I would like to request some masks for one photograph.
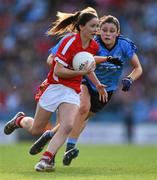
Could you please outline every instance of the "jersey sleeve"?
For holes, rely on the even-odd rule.
[[[132,41],[129,39],[125,39],[123,42],[123,49],[125,53],[126,59],[131,60],[135,52],[136,54],[137,52],[137,48],[133,41]]]

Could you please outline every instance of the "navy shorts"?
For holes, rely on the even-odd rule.
[[[83,80],[82,84],[87,86],[91,99],[91,106],[90,111],[94,113],[96,113],[102,110],[105,106],[110,100],[112,96],[113,92],[114,91],[110,91],[106,92],[108,93],[108,101],[106,102],[99,101],[99,96],[98,92],[94,91],[91,87],[91,85],[87,82],[89,81]]]

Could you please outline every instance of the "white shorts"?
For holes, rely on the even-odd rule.
[[[42,95],[39,100],[39,105],[44,109],[51,112],[55,112],[61,103],[65,103],[64,102],[77,105],[78,106],[80,106],[80,98],[79,94],[76,93],[75,90],[72,89],[66,86],[59,84],[52,84],[50,85],[49,85]]]

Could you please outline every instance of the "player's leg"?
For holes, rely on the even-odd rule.
[[[78,156],[78,150],[74,148],[75,145],[80,134],[84,128],[87,122],[87,117],[89,112],[90,106],[90,95],[88,92],[88,87],[87,89],[86,85],[82,85],[80,97],[81,102],[80,107],[80,115],[78,115],[78,117],[75,121],[74,127],[67,142],[67,146],[65,154],[64,158],[65,156],[66,159],[64,160],[64,164],[67,165],[71,162],[71,157],[72,159]],[[58,130],[59,125],[58,125],[55,127],[50,131],[50,130],[45,132],[32,146],[30,149],[30,154],[34,155],[40,153],[43,149],[44,147],[49,141],[53,136],[56,131],[57,128]],[[57,114],[57,124],[59,124],[59,120],[58,113]],[[69,157],[70,154],[70,160],[69,158],[67,159],[66,157]],[[85,120],[86,118],[86,122]]]
[[[46,126],[45,129],[45,131],[53,129],[53,125],[51,121],[49,119],[49,121]]]
[[[29,132],[30,134],[34,135],[38,135],[44,132],[44,130],[49,120],[52,113],[48,111],[45,110],[38,105],[37,106],[35,116],[34,118],[27,116],[22,112],[17,113],[13,118],[12,120],[11,120],[5,125],[4,130],[5,134],[11,134],[15,129],[19,128],[23,128]]]
[[[62,103],[59,108],[58,114],[59,116],[60,121],[60,125],[58,130],[53,137],[50,142],[47,148],[46,152],[44,152],[42,157],[40,161],[36,164],[35,169],[38,171],[47,171],[47,167],[46,164],[48,164],[48,171],[50,170],[49,166],[51,163],[52,167],[51,169],[53,172],[54,168],[54,161],[55,155],[59,149],[64,143],[66,139],[71,131],[76,117],[78,113],[79,108],[77,105],[68,103]]]
[[[76,142],[79,137],[81,133],[85,127],[87,123],[89,118],[96,114],[98,112],[102,110],[110,100],[112,96],[113,92],[114,91],[109,91],[108,94],[108,100],[107,102],[103,102],[99,101],[99,94],[97,92],[93,91],[88,87],[88,89],[86,85],[83,85],[81,96],[81,105],[79,111],[79,115],[75,122],[74,127],[69,136],[69,139],[74,139],[74,142],[76,138]],[[74,144],[76,143],[72,143]]]
[[[35,155],[41,152],[45,146],[51,139],[58,129],[60,125],[59,123],[58,112],[56,114],[57,117],[56,124],[52,129],[46,131],[34,142],[29,151],[29,152],[31,155]]]
[[[110,100],[113,92],[112,91],[108,92],[108,102],[103,102],[99,101],[99,95],[98,93],[94,91],[89,87],[83,86],[84,87],[82,92],[83,92],[81,101],[82,105],[80,108],[80,118],[76,119],[76,121],[73,129],[68,139],[67,144],[66,151],[64,155],[63,162],[64,165],[70,165],[70,164],[72,160],[73,159],[77,157],[79,152],[77,148],[75,148],[77,141],[86,124],[88,119],[96,113],[102,110],[105,106]],[[89,103],[90,105],[90,111],[89,113],[88,107],[89,109],[88,105],[85,109],[85,106]],[[88,116],[87,117],[87,112],[88,112]],[[87,121],[82,121],[85,120]],[[90,96],[89,94],[90,92]],[[87,109],[88,111],[86,111]]]
[[[54,135],[58,129],[60,125],[61,124],[56,124],[56,126],[50,130],[45,131],[34,143],[31,147],[29,151],[29,152],[31,155],[35,155],[39,153],[43,150],[45,146],[51,139]]]
[[[79,152],[79,151],[75,146],[80,135],[82,131],[85,127],[87,122],[87,119],[89,112],[91,104],[90,103],[90,95],[88,91],[88,88],[84,85],[83,84],[81,88],[80,101],[80,106],[79,113],[75,121],[74,126],[69,136],[67,141],[65,153],[63,159],[63,164],[66,165],[70,165],[71,161],[78,156]]]

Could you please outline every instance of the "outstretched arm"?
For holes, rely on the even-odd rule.
[[[99,64],[107,61],[108,59],[108,57],[106,56],[94,56],[94,57],[96,64]]]
[[[134,54],[131,60],[131,65],[133,68],[133,69],[129,75],[122,79],[122,87],[123,85],[122,90],[125,91],[129,91],[132,85],[133,81],[134,81],[139,78],[142,74],[142,67],[139,60],[137,55],[135,54]]]
[[[133,81],[139,78],[142,74],[142,67],[138,58],[137,54],[134,54],[131,60],[131,65],[133,68],[132,72],[126,77],[131,77]]]
[[[94,56],[94,57],[96,64],[101,64],[99,63],[107,62],[111,63],[115,65],[122,66],[122,62],[121,61],[118,57],[106,56]]]

